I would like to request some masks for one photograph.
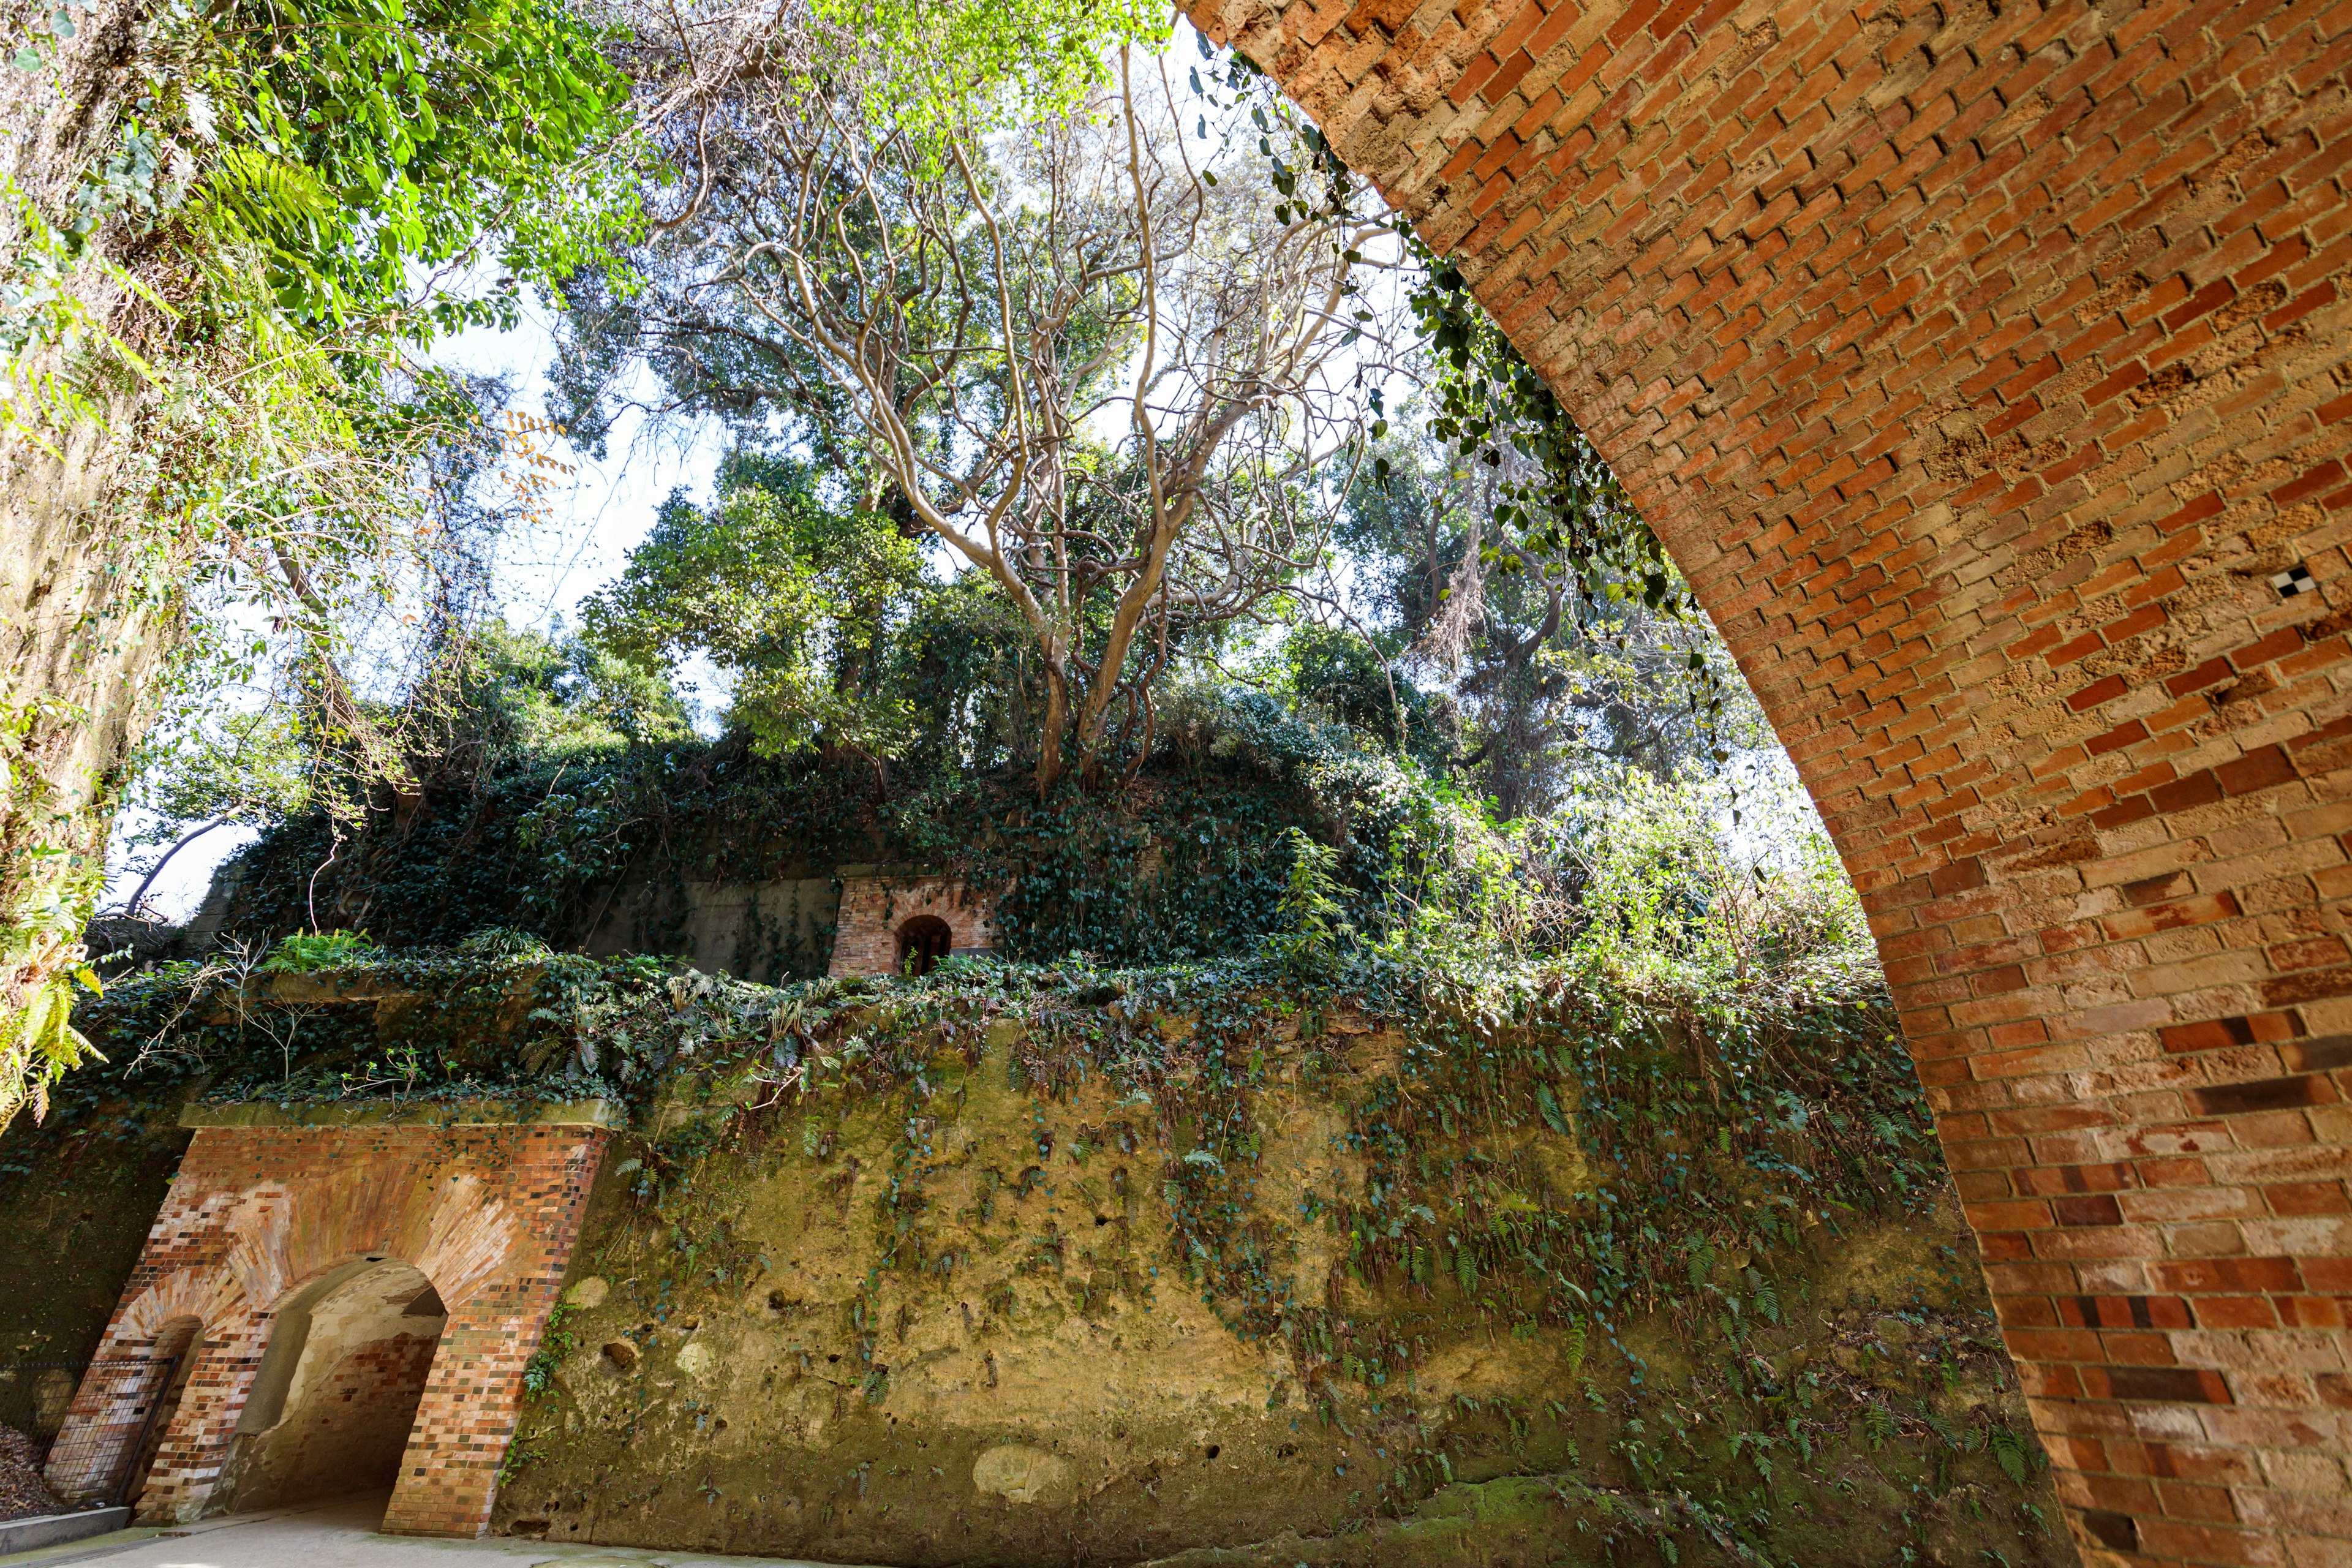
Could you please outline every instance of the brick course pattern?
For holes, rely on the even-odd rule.
[[[1881,7],[1748,1],[1202,0],[1192,18],[1271,71],[1341,151],[1445,250],[1612,465],[1693,582],[1792,752],[1864,897],[2079,1545],[2089,1563],[2352,1564],[2352,950],[2346,945],[2352,884],[2352,571],[2344,550],[2352,500],[2352,5],[1895,0]]]
[[[950,928],[951,954],[994,952],[991,900],[959,879],[866,877],[844,879],[829,973],[835,976],[895,973],[898,968],[899,931],[911,919],[927,916],[940,920]]]
[[[207,1513],[281,1303],[326,1271],[365,1256],[399,1257],[424,1272],[449,1310],[382,1529],[393,1533],[478,1536],[488,1526],[498,1469],[514,1428],[525,1363],[537,1347],[565,1269],[606,1132],[582,1127],[462,1126],[445,1128],[205,1128],[196,1131],[101,1342],[100,1356],[142,1352],[170,1324],[193,1316],[205,1325],[185,1391],[159,1447],[140,1506],[142,1521],[184,1522]],[[101,1417],[106,1390],[85,1388],[71,1417]]]

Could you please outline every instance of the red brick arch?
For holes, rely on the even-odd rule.
[[[144,1522],[189,1521],[228,1506],[224,1475],[281,1310],[312,1284],[389,1258],[411,1265],[433,1288],[446,1313],[383,1529],[388,1532],[472,1536],[484,1531],[522,1395],[522,1374],[551,1310],[607,1135],[601,1105],[538,1107],[541,1125],[520,1122],[495,1107],[426,1104],[402,1124],[333,1124],[340,1107],[281,1112],[264,1107],[188,1107],[183,1121],[197,1128],[99,1349],[100,1363],[146,1351],[169,1324],[194,1318],[204,1326],[184,1394],[161,1434],[139,1510]],[[68,1420],[132,1430],[122,1383],[98,1369],[86,1377]]]
[[[2352,577],[2343,548],[2352,500],[2352,206],[2347,200],[2352,5],[1998,0],[1203,0],[1193,19],[1272,71],[1341,150],[1448,251],[1628,485],[1725,633],[1822,808],[1866,902],[2078,1540],[2091,1563],[2352,1563],[2352,957],[2345,940],[2352,804]]]

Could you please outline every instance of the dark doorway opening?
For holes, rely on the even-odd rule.
[[[950,954],[952,938],[950,929],[944,921],[933,916],[914,916],[899,927],[898,969],[901,974],[919,975],[929,973]]]

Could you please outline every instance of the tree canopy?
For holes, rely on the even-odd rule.
[[[731,865],[722,799],[833,846],[958,859],[1021,889],[1009,918],[1036,940],[1139,957],[1262,935],[1287,896],[1318,904],[1317,941],[1567,941],[1610,858],[1592,847],[1594,791],[1687,793],[1769,744],[1734,666],[1613,476],[1443,258],[1426,251],[1248,63],[1206,47],[1180,60],[1156,13],[950,0],[801,0],[764,12],[509,0],[408,7],[381,13],[264,6],[190,36],[146,114],[193,148],[170,197],[122,196],[89,234],[173,235],[211,280],[186,296],[218,319],[184,355],[219,373],[154,416],[182,442],[153,471],[184,582],[167,712],[136,785],[157,850],[223,821],[263,826],[288,889],[272,920],[359,923],[420,843],[446,829],[443,874],[491,844],[509,870],[471,869],[484,901],[445,901],[568,942],[583,907],[640,863]],[[560,433],[594,452],[629,407],[679,427],[717,426],[730,447],[707,490],[678,489],[571,632],[519,633],[497,617],[499,538],[544,510]],[[510,323],[533,288],[558,311],[553,418],[515,411],[511,384],[437,368],[429,344],[457,326]],[[1197,857],[1193,928],[1180,930],[1121,855],[1150,868]],[[700,735],[680,682],[709,669],[725,692]],[[224,681],[264,690],[258,710],[222,707]],[[292,368],[246,386],[275,344]],[[1084,912],[1115,889],[1134,917]]]

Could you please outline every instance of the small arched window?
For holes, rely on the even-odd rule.
[[[945,921],[934,916],[918,915],[908,920],[898,929],[898,972],[907,975],[927,974],[950,953],[952,940],[950,929]]]

